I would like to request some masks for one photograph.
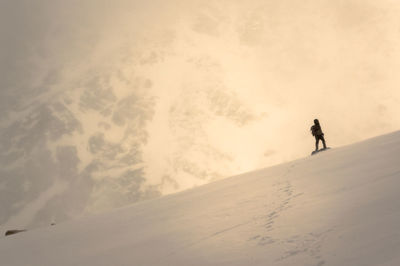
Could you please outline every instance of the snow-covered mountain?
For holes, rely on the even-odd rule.
[[[352,145],[325,151],[313,156],[265,169],[229,178],[179,193],[139,203],[132,206],[39,229],[0,239],[0,255],[2,265],[14,266],[31,265],[222,265],[371,265],[400,265],[400,236],[397,228],[400,223],[399,183],[400,179],[400,131]]]
[[[341,146],[396,130],[400,124],[399,108],[400,98],[398,67],[400,60],[398,5],[396,1],[354,0],[343,1],[261,0],[236,1],[232,0],[113,0],[58,1],[50,0],[2,0],[0,4],[0,206],[0,226],[36,227],[61,222],[85,213],[96,213],[194,187],[251,170],[301,158],[313,148],[313,139],[309,131],[313,118],[320,118],[329,145]]]
[[[85,212],[99,212],[205,183],[225,177],[232,172],[232,153],[210,142],[207,128],[210,123],[218,123],[238,129],[257,119],[256,113],[236,95],[235,90],[224,84],[222,63],[210,53],[205,53],[189,40],[182,38],[197,38],[191,24],[179,31],[179,24],[170,21],[165,25],[159,25],[144,33],[133,26],[123,30],[128,35],[111,40],[115,29],[121,25],[116,22],[106,29],[91,25],[88,17],[82,17],[84,28],[76,33],[77,22],[54,6],[48,6],[43,2],[41,8],[51,8],[54,13],[42,21],[36,16],[28,17],[40,37],[27,47],[19,47],[18,56],[7,61],[9,67],[2,72],[24,74],[23,77],[13,77],[10,73],[2,82],[0,96],[2,115],[0,121],[0,199],[3,203],[0,210],[0,225],[16,225],[32,227],[65,220]],[[65,38],[76,47],[65,47],[58,42]],[[14,50],[6,47],[4,53],[12,57]],[[53,21],[55,14],[60,16],[54,24],[45,24],[49,20]],[[181,54],[182,49],[193,49],[189,54]],[[66,4],[66,10],[74,10],[75,6]],[[204,22],[194,23],[201,29]],[[147,22],[147,28],[154,24]],[[23,62],[18,59],[25,55]]]

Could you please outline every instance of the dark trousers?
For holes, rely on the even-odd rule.
[[[315,136],[316,142],[316,150],[318,150],[319,142],[319,140],[321,140],[323,144],[324,149],[326,149],[326,143],[324,137],[324,135],[317,135]]]

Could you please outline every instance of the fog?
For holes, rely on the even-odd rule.
[[[36,226],[64,220],[86,213],[99,212],[186,189],[233,175],[307,156],[314,148],[314,140],[309,131],[315,117],[320,120],[329,147],[337,147],[396,130],[400,127],[399,109],[400,97],[398,68],[400,63],[400,4],[396,1],[343,0],[331,1],[278,0],[218,1],[129,1],[125,0],[55,1],[1,0],[0,5],[0,131],[0,226]]]

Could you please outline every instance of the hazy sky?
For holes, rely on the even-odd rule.
[[[400,2],[390,0],[333,0],[313,1],[309,0],[185,1],[72,0],[68,1],[54,0],[28,1],[0,0],[0,123],[2,132],[9,128],[12,123],[28,116],[36,106],[45,105],[57,98],[68,103],[68,109],[82,125],[79,133],[66,134],[45,143],[50,151],[61,145],[74,146],[79,160],[78,172],[85,168],[92,159],[83,143],[94,134],[112,144],[126,138],[126,128],[121,129],[125,119],[113,120],[117,126],[110,126],[96,113],[70,103],[86,99],[82,93],[85,82],[95,76],[97,81],[110,87],[111,96],[104,96],[106,106],[108,97],[122,99],[133,91],[138,95],[147,115],[141,149],[147,184],[161,185],[161,191],[166,193],[198,185],[226,176],[306,156],[314,149],[314,140],[309,131],[314,118],[319,118],[329,147],[336,147],[400,129],[400,74]],[[94,208],[107,209],[109,197],[92,204]],[[103,188],[91,193],[100,199]],[[106,128],[100,135],[98,127]]]
[[[279,116],[285,129],[285,142],[291,142],[297,135],[305,134],[313,117],[318,116],[328,131],[327,137],[332,144],[338,145],[396,129],[398,124],[396,113],[399,100],[397,70],[399,59],[399,23],[397,19],[400,5],[395,1],[223,1],[175,1],[91,1],[7,1],[1,2],[1,78],[2,96],[12,95],[14,90],[30,90],[46,71],[57,71],[60,79],[79,68],[90,68],[92,64],[106,64],[105,59],[114,56],[116,48],[143,38],[159,40],[170,31],[174,49],[174,56],[178,58],[194,54],[208,55],[220,64],[224,82],[252,105],[256,105],[270,113],[272,108],[280,110],[273,116]],[[174,71],[178,75],[185,70],[176,65]],[[13,100],[6,97],[1,97],[5,103]]]

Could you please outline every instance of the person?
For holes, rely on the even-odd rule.
[[[311,128],[312,135],[314,136],[316,140],[316,145],[315,143],[316,148],[315,151],[318,151],[319,141],[321,140],[323,144],[323,149],[327,149],[326,144],[324,137],[324,133],[323,133],[318,119],[314,119],[314,124]]]

